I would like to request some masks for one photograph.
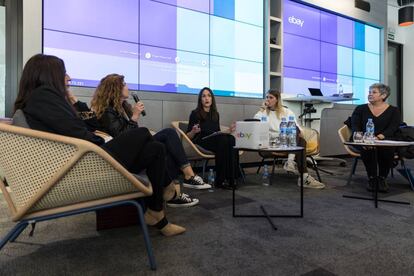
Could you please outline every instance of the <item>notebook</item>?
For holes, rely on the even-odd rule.
[[[320,89],[318,88],[308,88],[309,91],[312,96],[323,96],[323,95]]]

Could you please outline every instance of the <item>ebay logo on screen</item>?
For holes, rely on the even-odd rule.
[[[303,25],[305,21],[301,19],[294,17],[295,16],[292,16],[288,17],[288,22],[292,24],[298,25],[302,27],[303,27]]]
[[[293,95],[302,94],[309,95],[308,88],[320,88],[324,96],[347,93],[360,100],[352,102],[356,104],[367,102],[367,92],[370,85],[380,81],[380,68],[381,64],[380,49],[381,40],[380,35],[381,29],[313,7],[294,1],[284,0],[284,17],[283,86],[283,93]]]

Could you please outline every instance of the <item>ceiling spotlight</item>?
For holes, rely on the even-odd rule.
[[[399,26],[408,26],[413,24],[414,22],[414,7],[412,6],[407,6],[399,9],[398,14],[398,20]]]

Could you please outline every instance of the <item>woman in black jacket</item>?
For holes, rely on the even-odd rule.
[[[67,80],[66,71],[63,60],[53,56],[38,54],[28,60],[24,67],[20,81],[19,92],[14,106],[15,110],[20,109],[24,112],[29,126],[34,129],[82,139],[87,140],[100,146],[127,168],[131,173],[139,173],[145,169],[153,188],[153,195],[147,199],[148,208],[145,214],[146,222],[159,228],[164,235],[169,236],[176,235],[184,232],[185,228],[170,223],[166,220],[164,212],[164,189],[169,183],[161,172],[165,170],[165,148],[161,143],[154,141],[147,128],[137,128],[106,143],[102,138],[89,131],[84,123],[77,115],[75,110],[69,103],[65,81]]]
[[[116,137],[130,130],[138,128],[138,121],[144,108],[143,102],[139,102],[132,106],[126,101],[129,96],[129,92],[128,87],[124,80],[124,76],[116,74],[110,74],[103,78],[98,85],[91,103],[91,109],[95,112],[103,131],[114,137]],[[184,182],[182,186],[197,189],[207,189],[212,187],[208,184],[204,183],[203,179],[194,173],[185,153],[178,135],[174,129],[170,128],[166,128],[161,130],[154,135],[154,139],[164,144],[166,148],[167,156],[167,170],[168,174],[171,179],[176,179],[180,170],[184,173]]]

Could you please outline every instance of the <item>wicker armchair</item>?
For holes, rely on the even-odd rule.
[[[331,173],[318,167],[315,158],[320,152],[320,136],[318,131],[314,129],[306,127],[301,127],[301,136],[305,139],[306,143],[306,157],[310,159],[312,163],[312,168],[316,173],[319,181],[322,182],[319,171],[323,171],[329,173]],[[258,174],[266,159],[273,159],[272,174],[274,174],[275,167],[277,159],[283,159],[287,158],[288,154],[284,153],[276,152],[259,152],[259,154],[262,158],[261,162],[256,172]]]
[[[351,171],[348,177],[346,186],[347,185],[349,185],[352,179],[352,177],[355,173],[358,162],[361,156],[359,152],[355,149],[350,147],[350,146],[344,144],[344,147],[348,154],[354,158]],[[338,129],[338,134],[340,139],[342,143],[347,142],[349,141],[352,134],[352,130],[346,125],[345,125]]]
[[[214,153],[203,148],[198,145],[194,144],[190,138],[185,133],[188,125],[188,121],[174,121],[171,123],[173,128],[177,131],[182,142],[183,147],[187,157],[191,161],[202,161],[202,177],[204,178],[206,168],[209,160],[215,159],[215,155]]]
[[[10,210],[13,221],[19,222],[0,242],[0,250],[8,241],[13,242],[28,225],[32,224],[33,229],[36,222],[88,212],[120,205],[134,205],[138,210],[140,224],[142,228],[151,269],[155,269],[155,262],[146,225],[144,221],[142,206],[134,199],[151,195],[153,190],[150,184],[145,184],[144,180],[133,175],[101,148],[87,141],[79,139],[4,124],[0,124],[0,168],[3,172],[8,185],[7,190],[4,182],[0,180],[0,187]]]
[[[210,160],[215,159],[215,155],[214,152],[208,150],[198,145],[193,143],[191,139],[186,135],[186,131],[188,126],[188,121],[172,121],[171,125],[177,132],[182,142],[183,147],[187,157],[191,161],[202,161],[202,177],[205,178],[205,173],[207,165]],[[239,168],[241,176],[243,181],[245,181],[245,175],[243,169],[239,163]],[[229,131],[229,127],[220,125],[220,129],[223,131]],[[239,151],[239,156],[243,154],[243,151]]]

